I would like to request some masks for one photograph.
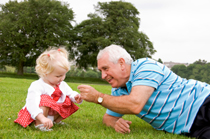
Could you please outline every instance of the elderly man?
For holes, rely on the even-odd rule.
[[[87,85],[81,85],[77,87],[80,90],[82,99],[87,100],[85,101],[96,103],[101,105],[107,109],[106,113],[103,118],[103,122],[108,126],[113,127],[117,132],[124,133],[129,133],[131,121],[125,120],[121,117],[125,114],[134,114],[145,121],[152,125],[155,129],[177,134],[182,134],[194,137],[206,138],[210,137],[210,85],[196,80],[187,80],[180,77],[174,73],[168,68],[162,64],[148,58],[144,58],[133,61],[130,55],[126,50],[119,46],[115,45],[110,45],[99,52],[97,57],[98,67],[102,74],[102,78],[106,80],[112,87],[112,91],[111,95],[104,94]]]

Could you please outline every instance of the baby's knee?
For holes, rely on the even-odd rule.
[[[46,118],[48,115],[49,111],[49,107],[43,106],[42,106],[39,108],[43,110],[43,114]]]

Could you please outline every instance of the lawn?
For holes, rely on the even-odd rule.
[[[106,109],[101,106],[96,104],[90,103],[84,101],[81,105],[77,105],[81,108],[77,112],[63,121],[67,124],[65,125],[57,125],[52,127],[53,131],[49,132],[42,132],[34,128],[34,125],[32,124],[26,128],[24,128],[17,124],[13,122],[17,117],[19,110],[24,106],[27,93],[27,90],[30,85],[36,78],[27,78],[29,77],[16,78],[1,75],[0,73],[0,85],[1,83],[0,92],[0,139],[5,139],[10,138],[14,139],[27,138],[37,139],[41,138],[60,139],[64,139],[68,138],[72,139],[76,138],[80,139],[112,139],[114,138],[119,139],[123,139],[127,138],[132,139],[170,139],[186,139],[188,138],[180,135],[175,135],[161,131],[158,131],[154,129],[148,124],[137,117],[133,115],[127,115],[123,117],[126,119],[132,121],[130,134],[122,134],[115,132],[115,130],[109,127],[106,127],[102,122],[102,118],[106,110]],[[101,92],[105,93],[110,94],[111,87],[107,84],[96,84],[92,82],[89,83],[85,82],[85,84],[88,84],[94,87]],[[84,80],[80,80],[79,83],[73,82],[69,79],[66,81],[73,90],[78,91],[77,86],[81,84]]]

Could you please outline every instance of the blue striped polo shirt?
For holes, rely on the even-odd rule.
[[[189,133],[194,120],[199,109],[202,104],[205,100],[205,98],[209,96],[210,90],[210,85],[202,82],[190,79],[189,80],[182,78],[174,73],[168,68],[162,64],[153,60],[149,58],[143,58],[139,59],[132,63],[130,77],[127,83],[126,82],[127,90],[124,88],[112,88],[112,95],[114,96],[129,95],[133,86],[141,85],[150,86],[155,88],[155,90],[140,113],[137,116],[153,126],[156,130],[163,130],[172,133],[180,134],[185,133]],[[123,115],[112,111],[107,109],[106,113],[110,115],[118,117],[122,117]]]

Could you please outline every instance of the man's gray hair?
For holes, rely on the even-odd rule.
[[[99,60],[104,54],[108,53],[109,57],[109,61],[114,63],[116,64],[120,58],[123,58],[124,59],[126,64],[130,64],[134,61],[133,60],[129,53],[122,47],[118,45],[115,45],[111,44],[113,45],[108,46],[101,50],[99,52],[97,56],[97,60]]]

